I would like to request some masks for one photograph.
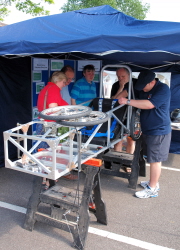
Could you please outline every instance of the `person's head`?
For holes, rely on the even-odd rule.
[[[58,71],[56,71],[52,74],[51,78],[51,82],[55,83],[61,90],[66,84],[67,80],[67,79],[66,75],[62,72]]]
[[[61,69],[61,73],[62,72],[66,75],[67,79],[66,85],[69,85],[74,79],[74,71],[72,67],[68,65],[66,65]]]
[[[155,73],[150,70],[145,70],[141,72],[140,71],[140,75],[139,73],[138,79],[135,85],[135,89],[139,91],[143,90],[145,92],[149,92],[154,86],[156,82],[155,77]]]
[[[93,81],[95,73],[95,69],[93,65],[87,65],[85,66],[84,66],[83,70],[83,74],[87,82],[90,83],[92,81]]]
[[[127,68],[125,68],[121,67],[123,68],[119,68],[116,70],[116,74],[120,85],[123,85],[127,83],[128,81],[129,83],[129,76],[130,74]]]

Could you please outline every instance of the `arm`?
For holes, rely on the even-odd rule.
[[[124,98],[128,96],[128,94],[127,90],[124,90],[121,92],[118,91],[116,95],[113,97],[111,98],[115,99],[119,99],[120,97],[124,97]]]
[[[137,100],[131,99],[129,104],[128,105],[141,109],[152,109],[156,107],[148,100]],[[127,104],[128,99],[123,97],[122,97],[118,99],[119,104]]]
[[[75,83],[74,84],[72,88],[70,96],[71,96],[71,105],[76,105],[76,101],[79,97],[80,93],[80,89],[79,84],[81,83],[78,83],[82,80],[80,79]]]
[[[51,103],[47,106],[50,108],[52,108],[58,106],[58,104],[56,103]]]
[[[117,92],[116,93],[114,88],[114,91],[112,88],[111,94],[111,98],[113,99],[117,99],[117,96],[122,92],[123,88],[123,86],[120,86]],[[115,93],[112,94],[113,91]]]
[[[71,99],[71,105],[76,105],[76,100],[72,98]]]
[[[116,82],[112,85],[111,94],[111,98],[114,99],[119,99],[121,97],[127,97],[128,95],[128,90],[127,92],[128,87],[128,83],[121,83],[120,85],[119,81],[117,82]]]

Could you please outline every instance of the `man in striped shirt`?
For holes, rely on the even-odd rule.
[[[73,87],[71,91],[71,104],[74,105],[82,103],[95,98],[97,97],[96,89],[96,85],[93,81],[95,73],[95,69],[93,65],[85,65],[83,69],[83,77],[77,81],[76,82]],[[88,106],[89,104],[89,102],[84,105]]]

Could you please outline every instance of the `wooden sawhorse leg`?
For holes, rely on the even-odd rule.
[[[35,222],[36,222],[35,217],[35,215],[38,209],[38,206],[40,202],[40,194],[42,190],[42,182],[43,178],[41,177],[36,176],[34,177],[33,186],[33,191],[28,203],[27,209],[24,226],[25,229],[31,231],[33,230]],[[54,185],[55,185],[55,181],[53,180],[49,180],[50,183],[50,187]]]
[[[99,176],[100,170],[100,168],[88,165],[85,169],[86,176],[85,180],[84,187],[81,204],[80,206],[79,213],[79,220],[77,226],[78,234],[77,232],[73,235],[74,239],[74,246],[78,248],[79,249],[83,249],[87,236],[89,225],[89,205],[90,197],[93,191],[94,200],[96,208],[92,210],[91,210],[94,214],[96,217],[98,222],[107,225],[107,217],[106,210],[104,202],[101,197],[100,174]]]
[[[35,215],[37,211],[39,203],[40,203],[40,195],[42,187],[42,177],[39,177],[35,176],[33,184],[33,192],[30,198],[28,203],[26,215],[25,219],[24,228],[27,230],[32,231],[34,227],[35,222]]]
[[[94,196],[94,201],[96,208],[94,212],[95,217],[96,215],[97,221],[98,222],[102,224],[107,225],[107,218],[106,207],[104,202],[102,198],[101,192],[100,175],[100,168],[98,172],[95,176],[94,181],[94,190],[93,188]]]

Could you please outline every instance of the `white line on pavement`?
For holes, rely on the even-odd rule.
[[[163,169],[174,171],[180,171],[180,169],[179,168],[175,168],[162,166],[160,167]],[[149,167],[151,165],[149,163],[145,163],[147,164],[145,165]]]
[[[90,226],[88,232],[99,236],[107,238],[113,240],[136,246],[143,249],[152,250],[175,250],[171,248],[168,248],[157,245],[139,240],[132,238],[126,236],[120,235],[103,230],[98,229],[91,227]],[[17,212],[23,213],[25,214],[27,210],[28,209],[18,206],[3,202],[0,201],[0,207],[6,208]]]
[[[95,228],[89,227],[89,228],[88,232],[94,234],[114,240],[128,244],[139,247],[143,249],[152,250],[175,250],[171,248],[168,248],[157,245],[143,241],[132,238],[126,236],[120,235],[103,230],[100,230]]]
[[[17,212],[24,213],[25,214],[27,210],[28,209],[18,206],[3,202],[0,201],[0,207],[6,208]]]
[[[175,171],[180,171],[180,169],[174,168],[172,168],[161,166],[162,169],[170,170]]]

